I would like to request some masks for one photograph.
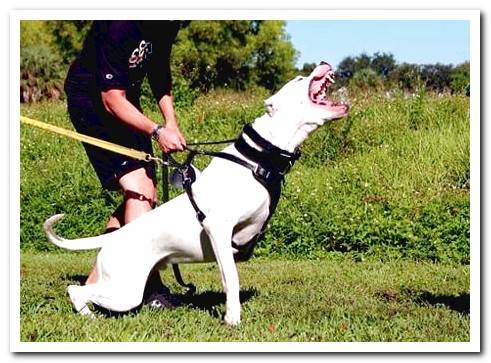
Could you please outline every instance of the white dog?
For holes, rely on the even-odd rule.
[[[269,216],[271,197],[266,188],[256,180],[251,170],[234,162],[215,157],[192,186],[192,193],[196,203],[207,217],[200,223],[186,194],[180,195],[114,232],[100,236],[70,240],[63,239],[55,234],[51,226],[64,215],[54,215],[45,222],[44,228],[49,241],[63,248],[73,250],[84,250],[100,248],[96,263],[98,282],[87,286],[70,285],[67,290],[75,310],[86,315],[93,315],[87,304],[91,302],[113,311],[128,311],[141,303],[146,282],[150,271],[157,265],[217,261],[226,298],[225,323],[236,326],[240,321],[239,280],[234,257],[240,247],[256,240]],[[323,62],[307,77],[299,76],[290,81],[277,93],[265,101],[268,112],[255,120],[252,127],[261,137],[291,156],[309,134],[327,121],[347,116],[348,105],[330,101],[326,97],[326,92],[333,81],[334,73],[329,64]],[[241,154],[233,144],[222,151],[234,155],[250,165],[255,166],[254,161]],[[253,149],[261,153],[262,147],[246,134],[243,139]]]

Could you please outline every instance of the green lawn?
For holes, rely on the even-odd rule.
[[[469,291],[469,266],[426,263],[407,260],[379,261],[356,261],[348,255],[335,255],[319,261],[255,259],[238,265],[241,282],[242,322],[239,328],[230,328],[223,323],[225,297],[222,291],[216,264],[181,265],[185,280],[193,281],[199,287],[196,295],[184,299],[185,305],[175,310],[157,311],[145,307],[131,314],[93,319],[80,316],[73,312],[65,291],[67,285],[81,282],[94,260],[95,253],[49,253],[21,252],[20,314],[21,342],[226,342],[241,341],[264,342],[466,342],[470,340]],[[162,272],[162,276],[173,292],[182,293],[169,269]]]
[[[66,253],[47,242],[41,227],[46,218],[56,213],[66,213],[66,219],[56,227],[60,235],[71,238],[100,234],[109,215],[121,201],[121,194],[103,192],[79,142],[24,125],[21,129],[20,164],[21,342],[208,342],[233,341],[272,342],[468,342],[470,338],[470,227],[469,98],[461,95],[407,94],[398,93],[389,97],[384,94],[355,95],[349,118],[324,125],[302,147],[303,156],[288,175],[279,205],[253,260],[239,265],[242,296],[242,324],[237,329],[223,325],[224,296],[215,264],[182,266],[184,277],[198,286],[198,294],[186,299],[184,306],[172,311],[153,311],[144,307],[135,313],[92,320],[73,314],[65,289],[67,285],[81,282],[94,260],[94,253]],[[197,99],[193,106],[178,110],[181,126],[189,142],[232,138],[263,112],[264,93],[213,92]],[[72,130],[63,101],[21,106],[23,115]],[[180,292],[170,271],[161,273],[173,291]],[[196,158],[196,164],[201,170],[210,160],[206,158]],[[154,107],[146,112],[156,120],[160,119]],[[179,193],[171,187],[171,196]]]

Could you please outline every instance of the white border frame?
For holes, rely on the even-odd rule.
[[[10,196],[10,352],[479,352],[481,335],[480,313],[481,309],[480,272],[480,230],[480,196],[480,88],[480,11],[476,10],[266,10],[216,10],[208,9],[176,10],[19,10],[10,12]],[[19,248],[20,224],[20,123],[14,121],[19,119],[20,107],[17,97],[12,96],[18,94],[20,77],[19,72],[20,57],[19,52],[19,20],[131,19],[145,19],[234,20],[245,19],[276,20],[465,20],[470,22],[471,104],[470,108],[471,158],[471,191],[470,195],[471,207],[471,283],[470,306],[471,316],[470,341],[459,343],[420,342],[416,343],[331,343],[327,342],[317,343],[251,343],[247,342],[233,343],[39,343],[20,342],[20,252]]]

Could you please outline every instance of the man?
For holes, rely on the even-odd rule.
[[[152,154],[151,136],[155,139],[164,152],[182,151],[186,144],[185,140],[179,129],[174,109],[171,88],[170,57],[172,45],[175,40],[180,25],[179,21],[94,21],[84,43],[82,51],[70,67],[65,83],[68,110],[72,123],[78,132]],[[110,190],[122,190],[124,197],[123,202],[110,217],[106,225],[106,232],[110,232],[130,222],[155,207],[156,201],[156,189],[155,166],[151,163],[136,160],[95,147],[84,144],[87,155],[97,174],[103,188]],[[147,75],[148,80],[159,107],[165,120],[165,127],[143,115],[139,100],[142,82]],[[153,271],[149,278],[148,286],[150,293],[146,298],[153,306],[165,305],[167,301],[160,299],[158,291],[166,293],[157,270]],[[86,284],[94,283],[97,278],[97,270],[93,268],[87,279]]]

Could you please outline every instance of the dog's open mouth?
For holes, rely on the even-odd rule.
[[[326,63],[322,63],[314,69],[311,81],[309,85],[309,97],[312,102],[317,105],[322,106],[330,107],[343,106],[348,106],[345,102],[330,100],[330,86],[335,83],[335,74],[330,65]]]

